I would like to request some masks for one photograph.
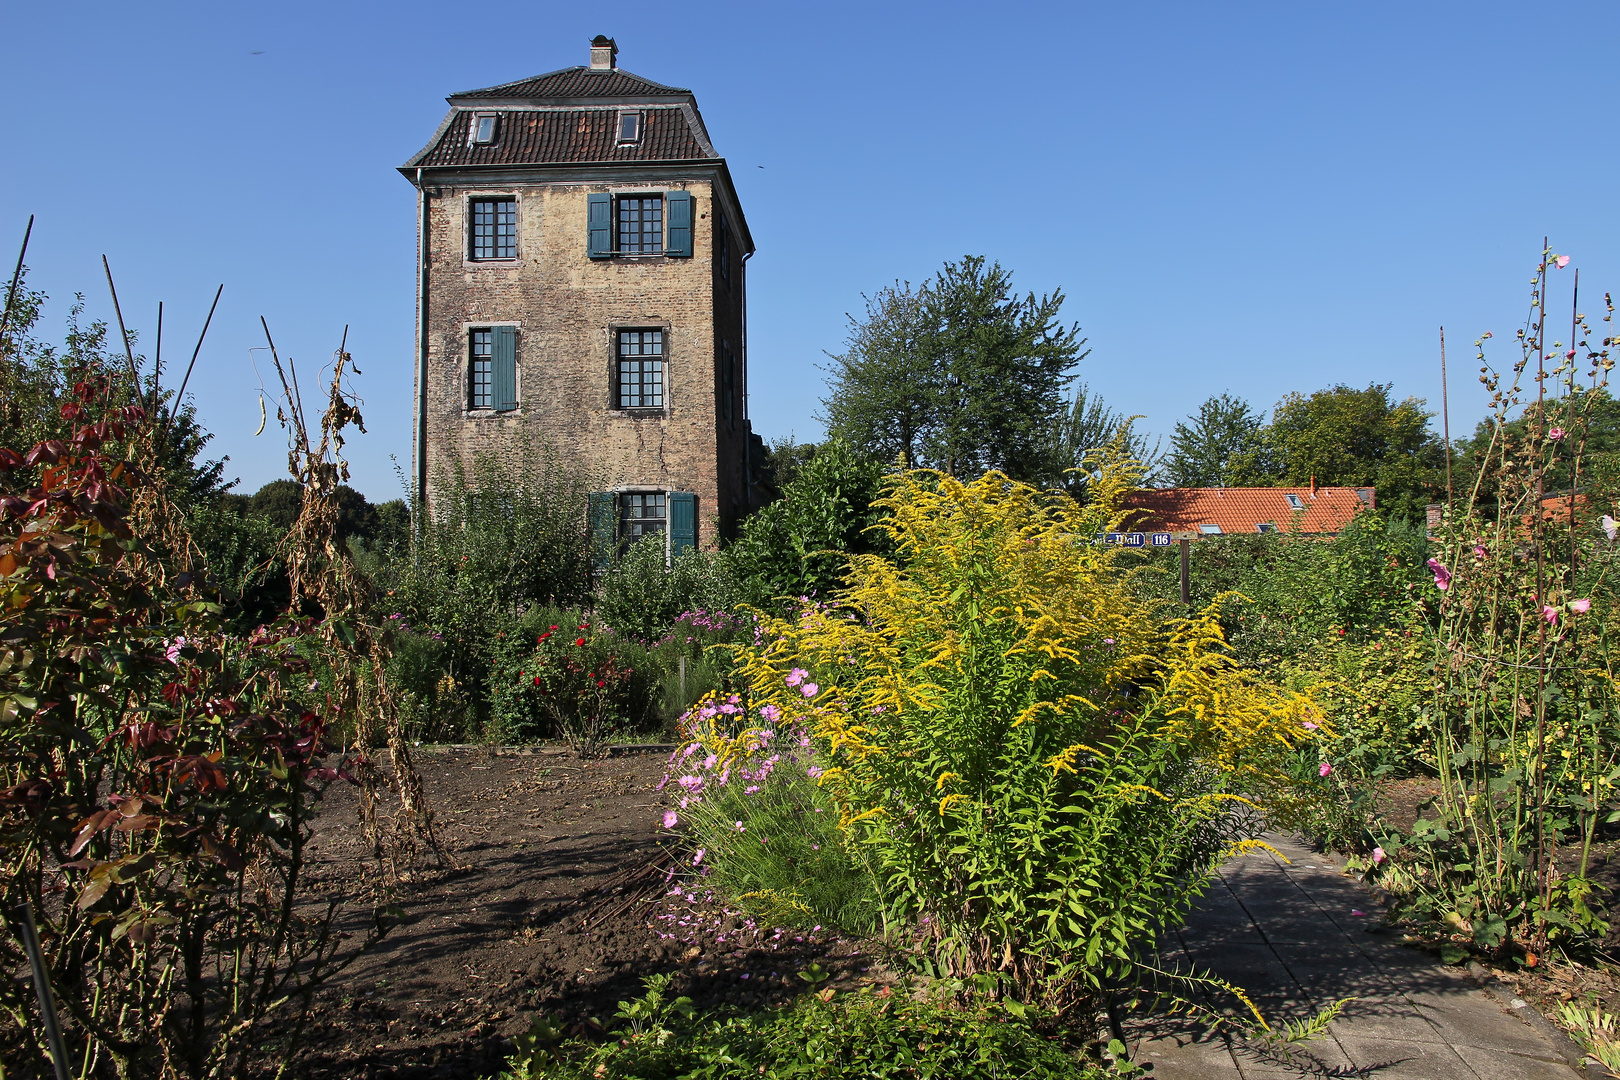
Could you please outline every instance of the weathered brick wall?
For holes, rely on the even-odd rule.
[[[719,342],[725,339],[742,365],[742,271],[737,242],[732,242],[730,283],[725,291],[714,258],[713,202],[708,181],[643,186],[570,183],[440,188],[429,207],[430,249],[426,466],[431,484],[456,454],[468,462],[475,453],[510,455],[537,435],[602,476],[605,485],[648,485],[698,493],[700,543],[710,548],[746,499],[746,434],[739,376],[737,418],[728,428],[719,411]],[[694,257],[591,260],[587,254],[587,194],[653,188],[690,190],[694,197]],[[659,415],[634,415],[613,410],[614,330],[617,326],[665,329],[665,409]],[[506,414],[467,410],[470,327],[517,323],[518,410]],[[470,262],[466,218],[471,197],[515,192],[518,200],[518,257],[516,261]]]

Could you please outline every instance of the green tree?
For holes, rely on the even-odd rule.
[[[1247,400],[1224,393],[1207,398],[1195,415],[1176,424],[1171,440],[1171,450],[1166,467],[1166,479],[1175,487],[1232,487],[1236,476],[1267,471],[1257,459],[1264,453],[1265,414],[1254,410]]]
[[[1065,327],[1058,318],[1065,298],[1060,290],[1038,298],[1031,292],[1021,299],[1012,292],[1011,273],[980,255],[946,263],[933,279],[915,290],[899,281],[868,299],[866,319],[852,322],[846,352],[832,357],[830,388],[821,416],[831,435],[845,440],[856,452],[884,461],[903,453],[908,463],[936,468],[954,475],[975,476],[992,467],[1020,479],[1043,480],[1051,471],[1051,433],[1064,410],[1063,392],[1086,353],[1078,325]]]
[[[1123,433],[1122,453],[1140,464],[1143,474],[1138,482],[1143,486],[1154,486],[1162,456],[1157,441],[1150,445],[1146,435],[1132,430],[1135,419],[1113,409],[1084,383],[1079,383],[1050,429],[1048,456],[1048,475],[1040,479],[1048,486],[1060,487],[1084,504],[1098,466],[1097,452],[1111,444]]]
[[[1271,423],[1263,430],[1265,455],[1252,455],[1260,464],[1235,478],[1241,482],[1302,486],[1311,482],[1325,486],[1376,486],[1380,508],[1390,517],[1414,519],[1422,515],[1424,506],[1443,492],[1445,447],[1431,430],[1423,399],[1410,397],[1396,403],[1391,396],[1392,384],[1373,384],[1361,391],[1341,384],[1311,394],[1291,393],[1275,406]]]

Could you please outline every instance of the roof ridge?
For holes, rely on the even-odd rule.
[[[598,77],[623,76],[656,90],[677,94],[692,94],[690,89],[662,84],[622,68],[594,69],[581,64],[563,68],[493,86],[453,93],[447,96],[447,101],[462,97],[481,96],[499,96],[498,92],[522,87],[556,77],[575,74]],[[574,96],[565,94],[558,97]]]

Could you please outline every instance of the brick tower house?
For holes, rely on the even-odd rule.
[[[670,554],[729,535],[748,509],[750,430],[747,416],[745,262],[755,249],[725,161],[714,150],[690,90],[664,86],[617,68],[615,41],[599,36],[590,43],[590,64],[448,97],[450,111],[425,148],[399,169],[419,192],[418,329],[413,467],[417,491],[425,493],[449,465],[481,453],[512,455],[544,438],[566,455],[618,479],[612,490],[591,496],[592,535],[626,541],[654,531],[664,533]]]

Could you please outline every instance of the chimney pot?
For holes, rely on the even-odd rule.
[[[604,35],[598,35],[591,41],[590,70],[612,70],[616,68],[617,45],[613,39]]]

